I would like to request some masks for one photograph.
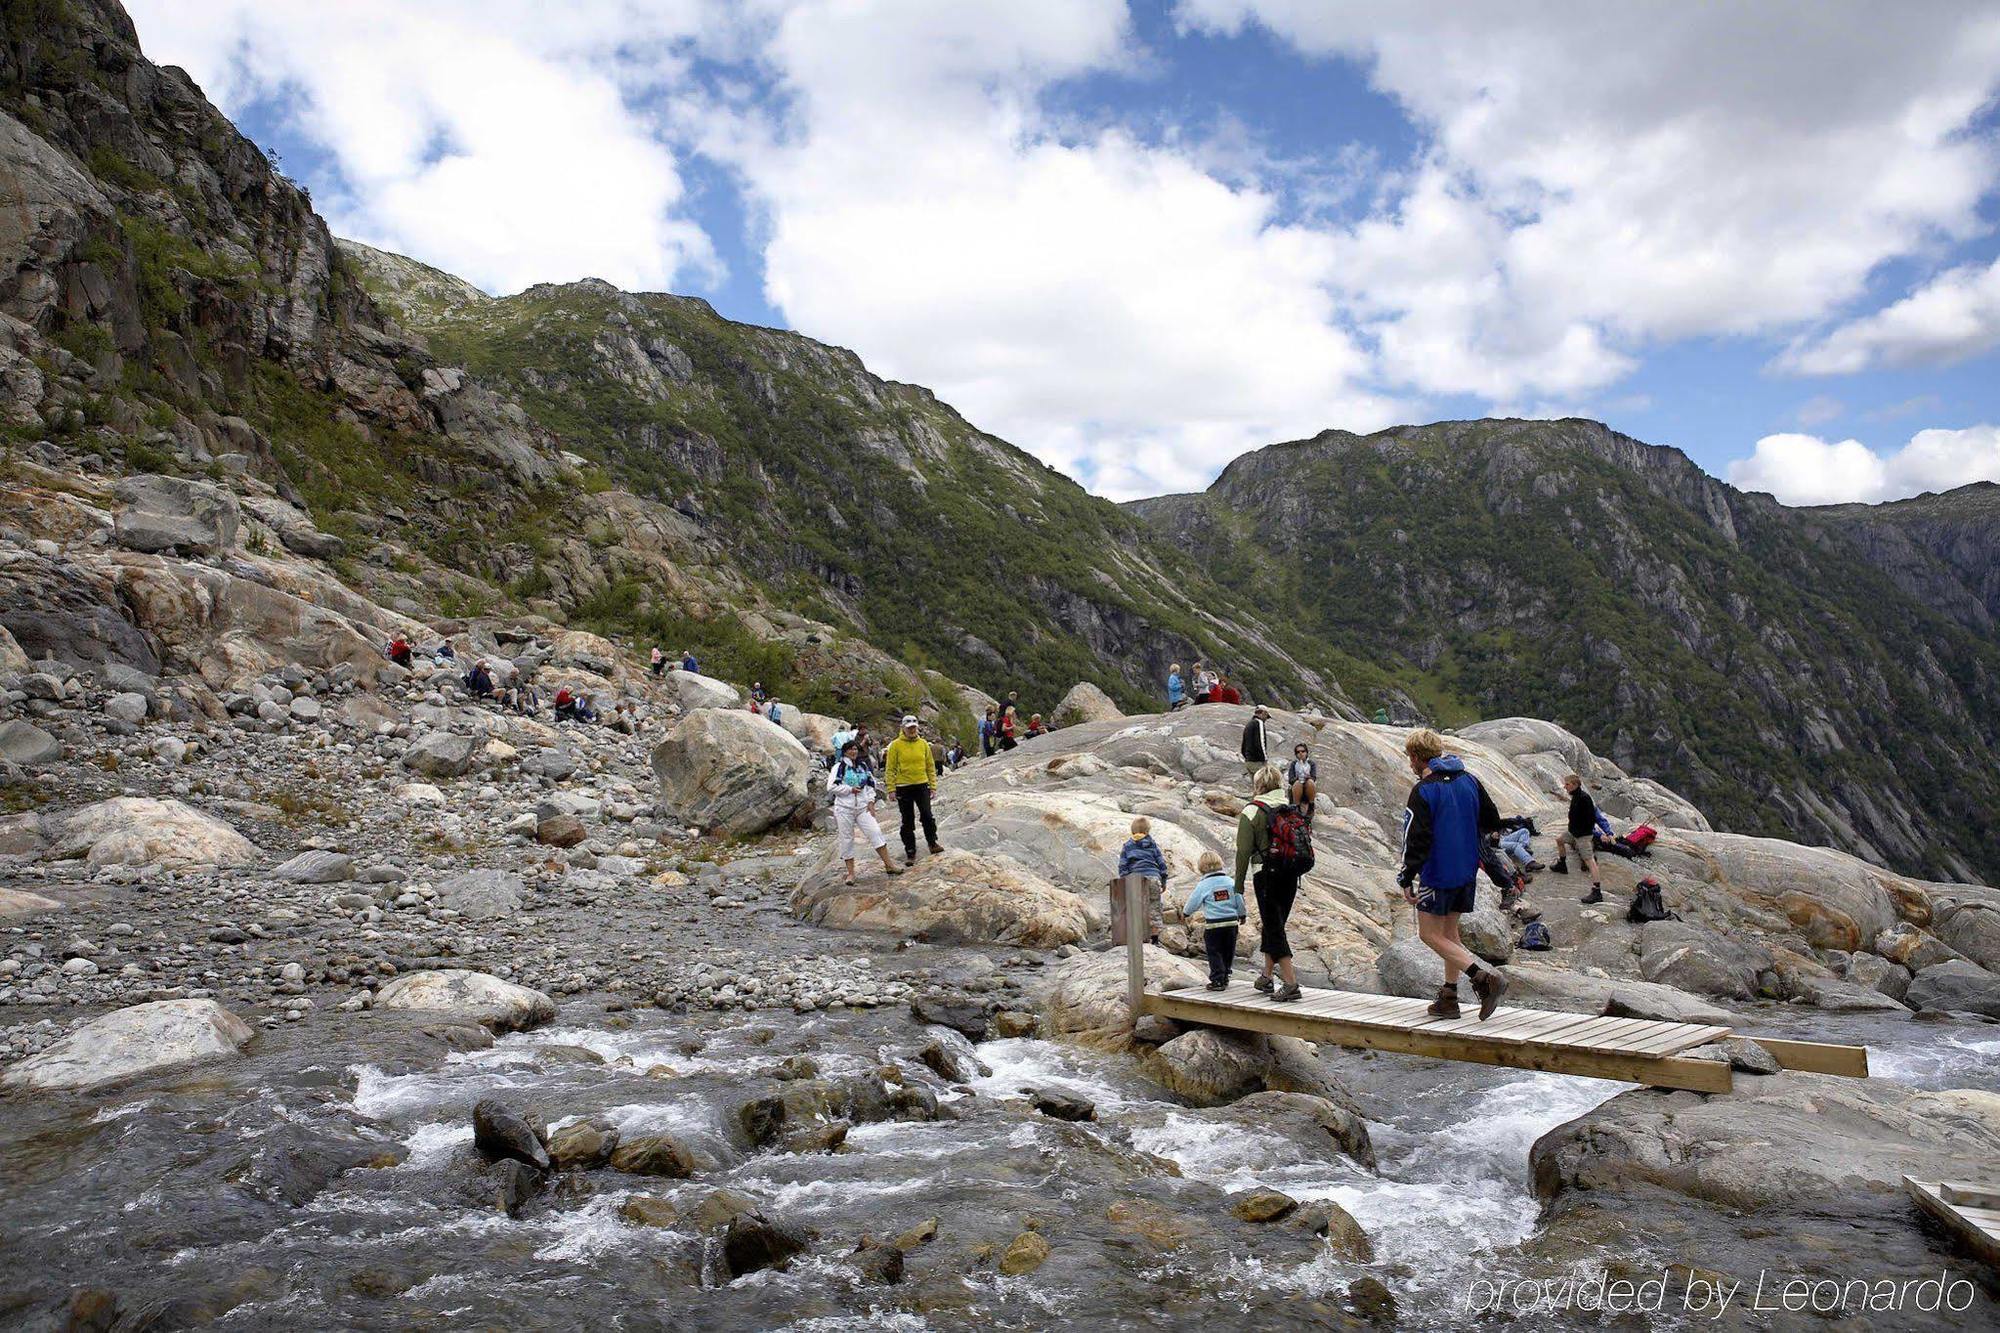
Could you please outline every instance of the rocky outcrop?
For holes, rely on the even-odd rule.
[[[128,1007],[87,1023],[47,1049],[7,1069],[0,1081],[8,1088],[38,1091],[84,1090],[137,1075],[238,1053],[254,1034],[248,1025],[224,1007],[210,1000],[184,999],[152,1002]]]
[[[215,485],[166,476],[136,475],[119,479],[113,491],[123,506],[115,516],[115,538],[122,547],[150,554],[175,551],[185,554],[216,556],[234,548],[241,522],[239,505],[233,493]]]
[[[392,980],[375,995],[374,1008],[424,1011],[456,1017],[479,1023],[498,1033],[530,1028],[554,1020],[557,1005],[545,994],[480,972],[448,969],[407,973]]]
[[[1930,1092],[1883,1080],[1853,1080],[1798,1072],[1739,1081],[1735,1092],[1721,1097],[1647,1090],[1625,1093],[1547,1134],[1535,1144],[1530,1158],[1536,1192],[1548,1200],[1574,1190],[1616,1195],[1656,1188],[1730,1209],[1838,1212],[1841,1201],[1867,1195],[1900,1197],[1905,1173],[1928,1179],[1948,1178],[1968,1160],[1987,1160],[2000,1150],[2000,1094],[1959,1090]]]
[[[52,831],[47,856],[54,859],[82,857],[88,866],[129,865],[240,867],[260,861],[261,852],[229,824],[177,801],[123,796],[44,818]]]
[[[883,930],[924,937],[938,943],[992,943],[1047,949],[1084,940],[1091,922],[1078,896],[1058,888],[1007,857],[954,850],[926,859],[899,877],[888,877],[871,868],[854,885],[843,885],[838,866],[828,866],[793,893],[792,912],[815,924],[844,928]]]
[[[653,751],[651,763],[663,803],[688,825],[735,834],[759,833],[792,817],[807,803],[808,758],[804,746],[782,729],[746,711],[703,708],[687,714]]]
[[[663,677],[668,698],[688,712],[700,709],[730,709],[743,707],[743,695],[735,687],[721,680],[675,667],[668,670]]]
[[[0,760],[28,768],[53,762],[62,756],[63,750],[61,743],[40,728],[24,720],[14,719],[0,725]]]
[[[1086,681],[1074,685],[1058,704],[1049,719],[1053,726],[1062,727],[1089,722],[1112,721],[1126,716],[1105,692],[1093,683]]]

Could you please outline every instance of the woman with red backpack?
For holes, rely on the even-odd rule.
[[[1264,956],[1261,972],[1252,986],[1279,1002],[1293,1002],[1302,999],[1285,930],[1301,878],[1313,865],[1310,828],[1299,807],[1285,802],[1283,774],[1274,766],[1266,765],[1253,776],[1253,798],[1239,816],[1234,882],[1240,903],[1245,877],[1253,860],[1260,865],[1251,878],[1252,893],[1260,914],[1260,950]]]

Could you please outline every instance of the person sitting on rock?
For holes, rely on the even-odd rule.
[[[1541,868],[1540,863],[1535,860],[1532,851],[1532,828],[1527,826],[1505,829],[1503,820],[1503,830],[1498,834],[1497,845],[1500,851],[1520,874],[1526,876]]]
[[[464,682],[468,690],[475,698],[484,699],[492,697],[494,690],[493,678],[487,663],[484,659],[479,659],[464,677]]]
[[[760,681],[753,681],[750,691],[750,699],[761,706],[770,698]]]
[[[1121,848],[1117,872],[1121,879],[1135,874],[1143,877],[1149,908],[1149,922],[1157,915],[1152,909],[1159,901],[1169,878],[1163,853],[1150,834],[1150,820],[1140,815],[1130,822],[1130,836]],[[1156,925],[1148,941],[1157,945],[1159,938]]]
[[[1239,704],[1243,702],[1241,693],[1229,681],[1226,675],[1218,675],[1214,693],[1214,701],[1227,704]]]
[[[656,679],[663,676],[666,666],[666,656],[663,651],[658,645],[654,645],[650,651],[649,669]]]
[[[1588,872],[1592,881],[1591,891],[1580,900],[1586,904],[1602,903],[1604,899],[1601,886],[1600,866],[1595,851],[1594,835],[1600,813],[1593,799],[1583,787],[1579,774],[1569,773],[1562,782],[1570,798],[1565,832],[1557,838],[1557,860],[1552,869],[1555,874],[1568,874],[1567,858],[1570,851],[1575,851],[1580,871]]]
[[[931,802],[938,778],[931,745],[919,735],[919,721],[913,714],[902,717],[902,733],[888,746],[885,767],[887,785],[896,797],[900,818],[900,836],[905,852],[906,864],[913,865],[916,859],[915,831],[919,816],[929,853],[938,856],[943,850],[938,840]]]
[[[455,650],[449,640],[442,640],[433,652],[434,661],[440,665],[456,661]]]
[[[947,751],[945,757],[946,767],[955,769],[964,763],[966,758],[966,752],[960,740],[955,739]]]
[[[519,685],[516,690],[516,710],[524,715],[531,716],[538,714],[541,700],[538,688],[530,681]]]
[[[1294,756],[1285,769],[1286,790],[1291,803],[1300,807],[1310,819],[1316,799],[1316,763],[1310,759],[1308,747],[1303,741],[1294,745]]]
[[[1181,674],[1181,666],[1178,662],[1171,664],[1167,680],[1167,699],[1170,711],[1176,711],[1187,706],[1184,683]]]
[[[621,699],[615,708],[612,716],[607,724],[612,729],[627,735],[637,735],[639,729],[636,713],[632,702],[628,699]]]
[[[903,872],[891,860],[885,837],[874,814],[881,786],[862,756],[858,743],[850,737],[846,740],[828,774],[827,789],[831,795],[836,824],[839,857],[845,864],[845,885],[855,883],[855,839],[863,836],[881,860],[885,873],[894,876]]]
[[[554,714],[558,721],[575,721],[577,706],[575,696],[567,686],[561,686],[554,697]]]
[[[595,707],[592,696],[588,694],[580,694],[576,700],[575,709],[576,720],[588,724],[595,724],[600,720],[598,711]]]
[[[1240,926],[1247,921],[1247,911],[1230,875],[1224,871],[1222,858],[1214,851],[1204,851],[1197,862],[1201,877],[1192,890],[1183,909],[1183,919],[1192,927],[1198,924],[1203,931],[1204,950],[1209,970],[1207,989],[1218,992],[1227,988],[1236,950]]]
[[[1042,715],[1036,713],[1031,715],[1027,729],[1025,734],[1026,738],[1033,738],[1047,734],[1050,729],[1043,721]]]
[[[680,669],[691,674],[700,674],[698,661],[691,650],[685,650],[680,665]]]
[[[1458,980],[1461,972],[1469,976],[1480,1000],[1480,1019],[1489,1019],[1507,985],[1503,974],[1475,957],[1461,942],[1459,916],[1474,909],[1483,835],[1499,828],[1499,815],[1488,793],[1457,756],[1447,753],[1441,736],[1425,727],[1409,734],[1404,744],[1408,763],[1418,780],[1412,787],[1402,821],[1402,867],[1396,880],[1417,912],[1419,938],[1443,960],[1445,981],[1427,1012],[1442,1018],[1459,1017]]]
[[[410,645],[402,635],[396,635],[388,644],[386,654],[389,660],[406,669],[412,667],[413,655]]]
[[[782,726],[782,708],[779,702],[774,697],[765,702],[764,711],[764,716],[774,724]]]

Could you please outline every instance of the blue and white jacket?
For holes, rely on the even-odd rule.
[[[1237,924],[1247,920],[1247,913],[1232,876],[1226,872],[1216,871],[1204,876],[1194,887],[1183,910],[1183,917],[1191,923],[1197,919],[1197,911],[1205,926],[1223,926]]]
[[[1134,873],[1155,879],[1164,885],[1168,878],[1162,850],[1149,835],[1128,840],[1121,850],[1117,872],[1120,878]]]
[[[1405,884],[1416,878],[1427,888],[1453,890],[1474,883],[1480,870],[1483,834],[1498,827],[1499,817],[1490,796],[1457,756],[1447,754],[1431,760],[1423,778],[1413,786],[1403,817],[1403,869],[1399,881]]]

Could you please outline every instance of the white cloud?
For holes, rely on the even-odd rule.
[[[598,276],[627,287],[661,288],[715,263],[708,237],[682,215],[683,184],[674,158],[627,96],[675,76],[677,45],[702,27],[698,0],[646,5],[607,0],[544,7],[525,0],[430,0],[418,6],[387,0],[224,0],[203,4],[131,0],[134,19],[151,58],[184,66],[227,113],[265,97],[288,103],[298,131],[330,152],[346,188],[315,200],[336,232],[429,261],[495,291],[512,292],[532,283]]]
[[[1180,0],[1182,23],[1224,33],[1259,22],[1310,54],[1358,59],[1429,135],[1402,206],[1342,237],[1337,264],[1347,297],[1376,323],[1387,373],[1424,388],[1507,396],[1526,391],[1571,392],[1621,376],[1641,344],[1696,335],[1774,333],[1821,317],[1856,296],[1877,263],[1980,230],[1977,206],[1994,179],[1993,140],[1962,133],[2000,85],[2000,9],[1971,0],[1881,9],[1856,2],[1812,5],[1551,2],[1503,4],[1335,5],[1312,0]]]
[[[2000,346],[2000,259],[1989,265],[1966,265],[1947,270],[1902,299],[1874,313],[1842,325],[1824,335],[1795,344],[1776,361],[1776,368],[1793,373],[1815,375],[1854,373],[1879,365],[1898,367],[1952,365]]]
[[[1116,128],[1081,134],[1045,119],[1038,101],[1052,82],[1083,71],[1125,68],[1131,58],[1124,6],[1114,0],[993,6],[916,3],[875,6],[807,2],[788,9],[769,31],[764,57],[790,114],[758,128],[698,106],[682,109],[709,149],[734,161],[766,218],[766,294],[796,328],[859,348],[877,371],[930,385],[969,417],[1116,497],[1198,485],[1242,449],[1334,425],[1385,425],[1396,415],[1384,398],[1361,387],[1370,359],[1342,328],[1329,284],[1334,256],[1326,236],[1278,222],[1274,197],[1255,186],[1226,184],[1179,150],[1146,145]]]
[[[1874,502],[1953,488],[1982,480],[2000,481],[2000,426],[1983,424],[1963,429],[1929,429],[1917,433],[1903,446],[1885,456],[1852,438],[1831,442],[1808,434],[1784,433],[1765,436],[1756,443],[1752,456],[1730,463],[1726,479],[1744,489],[1768,492],[1789,506],[1859,501]]]

